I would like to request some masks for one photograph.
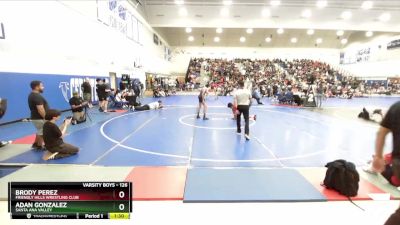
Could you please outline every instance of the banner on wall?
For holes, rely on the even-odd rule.
[[[133,12],[129,11],[127,4],[130,4],[125,0],[101,0],[97,1],[98,20],[111,27],[117,30],[124,35],[130,39],[135,41],[141,43],[140,33],[141,31],[140,29],[142,25],[134,16]]]
[[[0,39],[5,39],[6,35],[5,37],[5,33],[4,24],[2,23],[0,23]]]
[[[400,39],[396,39],[398,40],[394,40],[388,43],[387,46],[387,50],[391,50],[393,49],[400,48]]]
[[[370,61],[371,57],[372,56],[378,52],[379,48],[379,46],[369,46],[361,48],[349,50],[345,52],[342,52],[340,56],[340,63],[343,64],[354,64],[359,63],[366,62]]]
[[[81,94],[81,84],[84,82],[85,76],[75,76],[55,74],[41,74],[19,73],[0,72],[1,81],[0,84],[0,98],[8,99],[8,108],[6,113],[0,122],[0,124],[30,117],[30,112],[27,103],[27,97],[31,91],[30,86],[30,82],[33,80],[38,80],[42,81],[45,87],[43,95],[48,102],[50,107],[56,109],[63,110],[70,109],[69,100],[72,96],[72,92],[76,91]],[[97,97],[95,89],[96,79],[95,77],[89,77],[90,83],[92,87],[92,101],[97,101]],[[13,90],[18,90],[18,94],[15,94],[15,91],[10,91],[9,87],[13,87]],[[104,77],[108,83],[108,78]]]

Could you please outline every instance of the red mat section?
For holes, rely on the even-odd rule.
[[[301,170],[300,173],[316,188],[324,195],[325,195],[328,201],[348,201],[348,198],[344,196],[333,190],[327,189],[321,185],[324,179],[326,171],[325,169],[309,169],[305,170]],[[353,200],[373,200],[368,194],[383,194],[387,193],[362,178],[360,178],[358,196],[350,198]]]
[[[27,136],[17,139],[13,141],[13,144],[32,144],[34,142],[36,134],[32,134],[32,135]]]
[[[115,112],[118,113],[126,113],[127,111],[128,110],[124,110],[116,109]]]
[[[133,200],[183,200],[184,191],[187,169],[188,168],[182,167],[134,167],[124,181],[129,181],[133,182]]]
[[[272,104],[270,105],[283,107],[298,108],[305,108],[302,106],[291,105],[281,104]]]

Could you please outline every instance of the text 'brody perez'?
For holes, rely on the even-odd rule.
[[[58,190],[15,190],[15,195],[46,195],[58,195]]]

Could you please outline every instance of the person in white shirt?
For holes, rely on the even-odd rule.
[[[249,110],[252,97],[250,90],[244,89],[244,83],[243,81],[239,81],[239,89],[235,92],[234,97],[234,105],[237,109],[238,111],[236,120],[237,122],[237,133],[240,134],[241,132],[241,116],[242,112],[245,120],[245,138],[247,141],[250,140],[249,131]]]
[[[163,108],[162,102],[160,99],[159,101],[150,103],[142,106],[137,106],[133,109],[135,109],[135,111],[140,111],[160,109]]]
[[[198,97],[199,101],[199,104],[197,112],[197,119],[201,118],[200,117],[200,111],[203,106],[203,120],[208,120],[208,118],[206,116],[207,109],[207,105],[205,99],[206,101],[206,97],[208,94],[209,88],[209,84],[206,84],[205,87],[202,88]]]

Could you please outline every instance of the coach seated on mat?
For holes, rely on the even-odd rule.
[[[85,122],[86,120],[85,116],[84,107],[87,106],[88,103],[83,100],[79,95],[78,92],[74,92],[73,95],[73,96],[69,101],[70,107],[71,105],[71,110],[73,114],[72,122],[71,122],[73,125]]]
[[[71,123],[72,118],[66,118],[60,127],[56,126],[56,121],[60,118],[61,112],[57,110],[51,109],[46,112],[45,120],[46,120],[43,126],[43,137],[45,145],[47,151],[43,157],[44,160],[57,159],[65,157],[76,154],[79,150],[79,148],[69,144],[65,143],[64,142],[62,137],[64,136],[68,127]]]

